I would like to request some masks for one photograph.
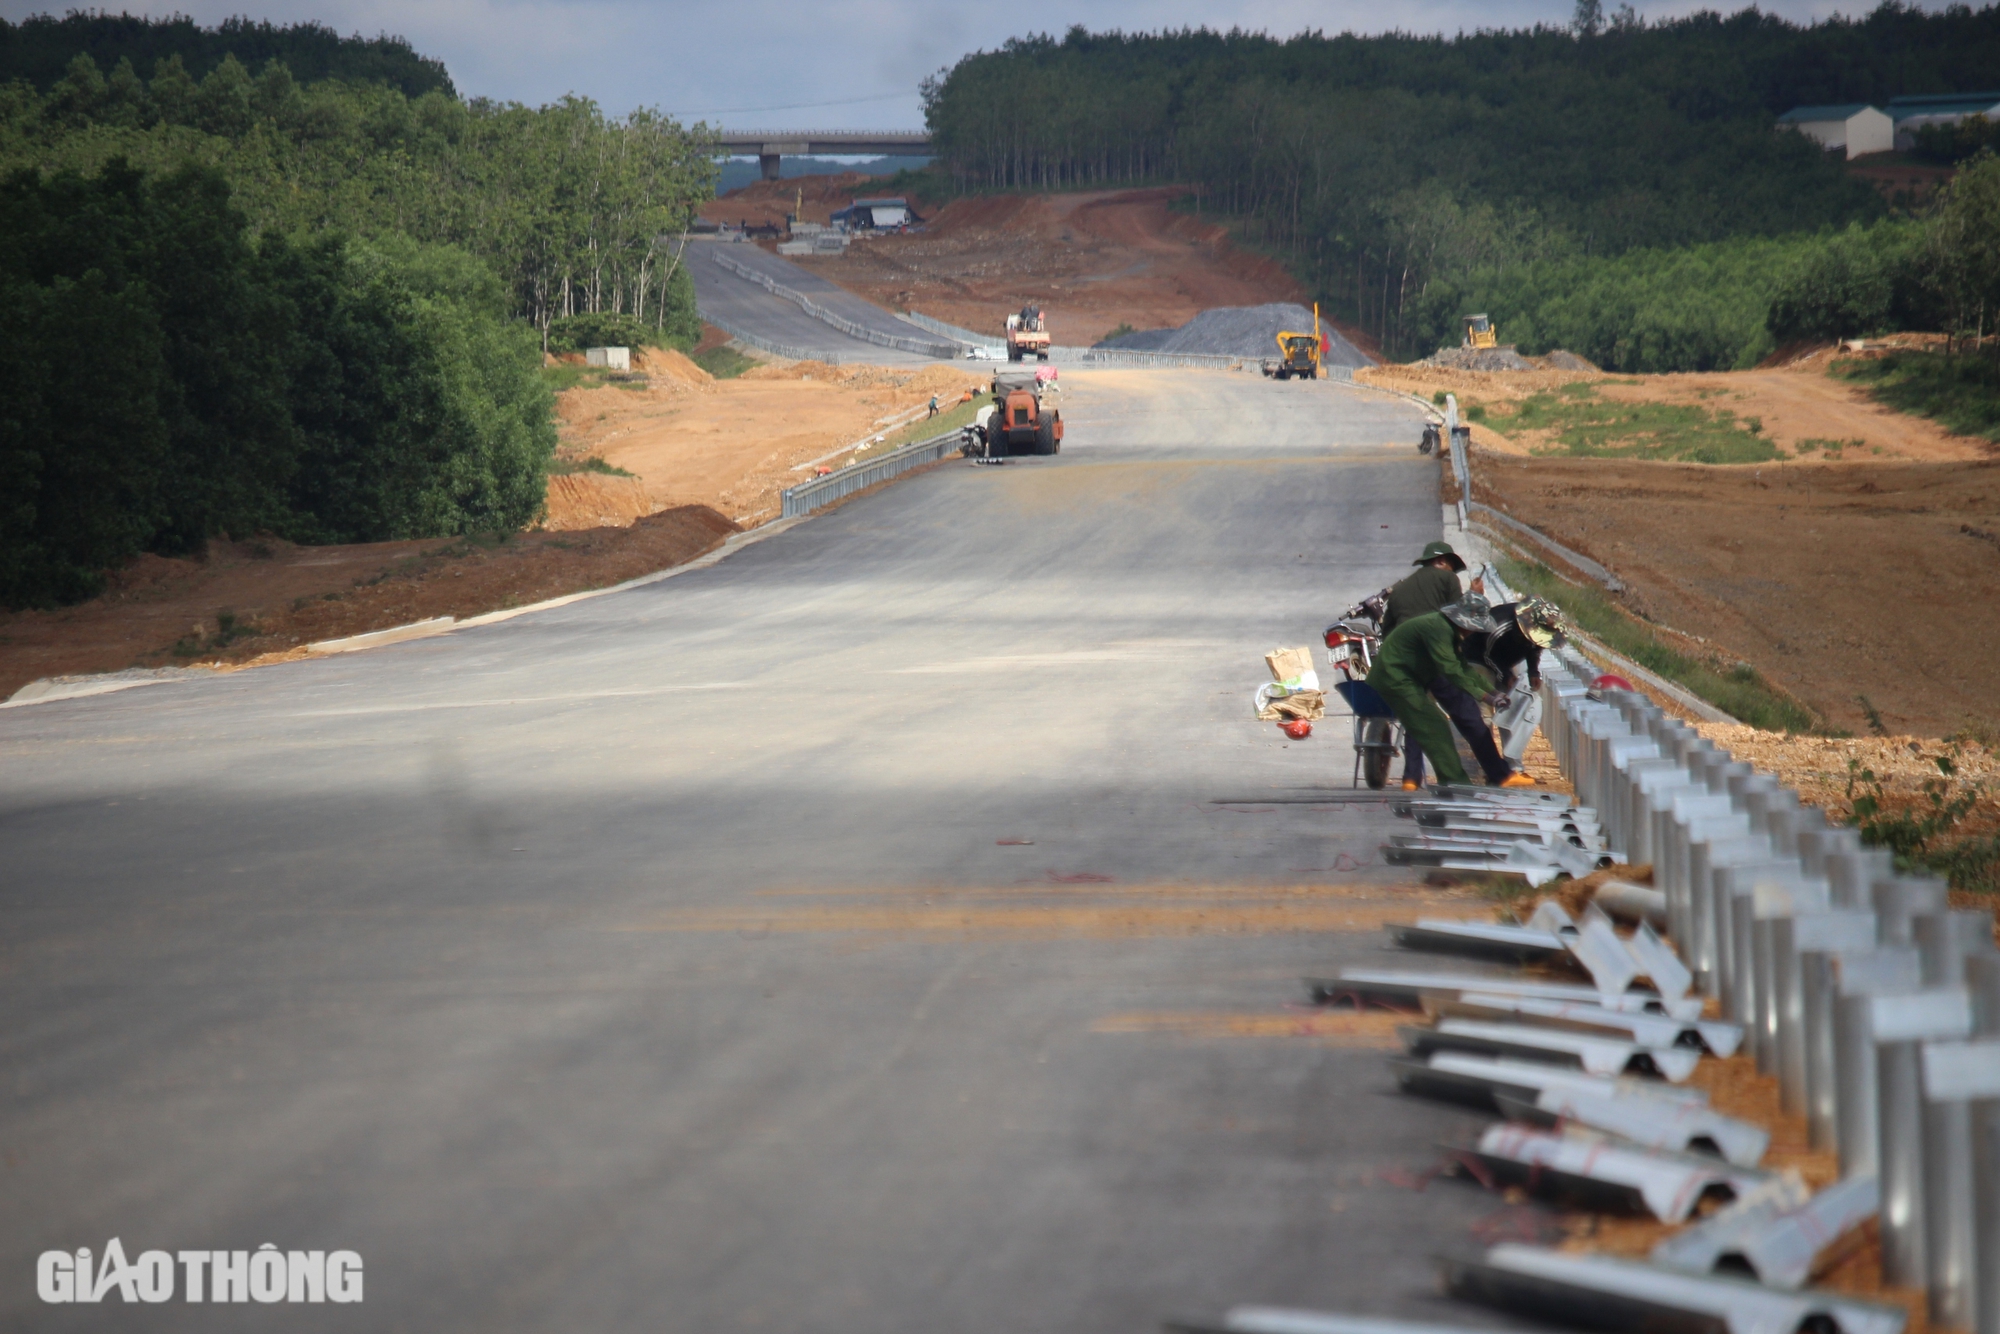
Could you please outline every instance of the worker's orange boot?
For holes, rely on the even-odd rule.
[[[1517,772],[1510,775],[1498,785],[1504,788],[1530,788],[1538,786],[1536,781],[1523,773]]]
[[[1401,785],[1403,791],[1416,791],[1420,790],[1421,785],[1414,781],[1408,780],[1404,780]]]

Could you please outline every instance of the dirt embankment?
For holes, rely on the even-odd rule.
[[[1310,300],[1294,278],[1277,262],[1234,247],[1221,226],[1169,206],[1186,192],[1183,187],[1050,195],[981,196],[952,201],[927,220],[921,232],[856,241],[843,255],[799,257],[813,271],[891,310],[912,310],[999,338],[1006,315],[1032,303],[1043,307],[1056,343],[1088,346],[1123,324],[1138,330],[1179,326],[1208,308]]]
[[[855,172],[835,175],[816,175],[754,182],[704,204],[699,213],[704,221],[732,227],[773,225],[782,228],[794,212],[803,222],[828,223],[832,212],[850,206],[857,197],[886,197],[896,193],[884,188],[884,180]]]
[[[839,466],[847,447],[889,430],[926,406],[933,394],[946,404],[984,383],[980,373],[949,365],[892,368],[800,362],[766,364],[728,381],[655,374],[647,384],[632,382],[571,390],[558,400],[562,454],[575,458],[594,457],[636,476],[633,480],[577,473],[599,503],[612,507],[638,490],[656,508],[698,503],[714,506],[745,526],[754,526],[778,515],[781,491],[810,478],[812,465]]]
[[[304,547],[269,538],[245,542],[212,541],[199,559],[142,556],[116,574],[106,594],[73,608],[0,614],[0,699],[38,678],[150,667],[249,663],[253,659],[302,654],[309,643],[445,616],[461,618],[606,586],[686,562],[717,546],[739,527],[707,506],[689,506],[651,515],[630,525],[573,533],[536,532],[495,537]]]
[[[811,476],[810,460],[842,463],[844,448],[921,413],[933,393],[952,401],[978,378],[954,367],[892,369],[807,363],[762,366],[734,380],[717,381],[680,353],[639,349],[631,377],[582,384],[558,396],[559,455],[574,462],[596,457],[635,476],[579,471],[551,477],[547,520],[539,531],[498,536],[303,548],[275,539],[211,543],[199,559],[144,556],[113,575],[109,591],[91,602],[55,611],[0,613],[0,700],[35,678],[149,667],[241,662],[301,652],[305,644],[443,616],[465,617],[613,584],[688,561],[735,532],[776,517],[779,491]]]
[[[1827,373],[1824,354],[1782,369],[1666,376],[1576,375],[1558,372],[1481,373],[1402,365],[1359,372],[1361,380],[1430,398],[1442,389],[1509,419],[1513,403],[1582,383],[1611,403],[1664,403],[1732,412],[1740,422],[1754,418],[1778,455],[1767,462],[1723,466],[1574,455],[1545,430],[1505,435],[1474,422],[1474,495],[1606,565],[1631,587],[1624,600],[1631,610],[1694,638],[1725,661],[1746,661],[1840,728],[1866,734],[1865,695],[1891,731],[1932,738],[2000,725],[2000,669],[1990,611],[2000,593],[2000,455],[1984,441],[1950,435],[1928,421],[1891,412]]]

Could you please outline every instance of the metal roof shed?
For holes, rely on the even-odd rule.
[[[1777,123],[1782,128],[1795,130],[1816,141],[1829,151],[1843,150],[1848,160],[1870,153],[1890,151],[1895,145],[1896,124],[1888,114],[1867,103],[1798,107],[1779,117]]]

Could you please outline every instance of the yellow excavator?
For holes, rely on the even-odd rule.
[[[1497,332],[1488,315],[1482,313],[1462,316],[1464,330],[1462,346],[1467,349],[1491,349],[1497,347]]]
[[[1314,329],[1310,332],[1281,331],[1274,336],[1282,356],[1278,359],[1265,359],[1259,365],[1265,377],[1283,380],[1294,376],[1310,379],[1318,378],[1322,356],[1325,346],[1319,327],[1319,314],[1316,302],[1314,308]]]

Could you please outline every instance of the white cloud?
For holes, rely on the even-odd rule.
[[[1283,36],[1304,30],[1445,32],[1567,22],[1572,5],[1561,0],[1438,0],[1434,3],[1390,5],[1352,0],[1053,0],[974,6],[959,0],[821,0],[809,6],[772,0],[344,0],[268,0],[251,15],[281,23],[315,19],[344,32],[400,34],[422,53],[443,59],[462,94],[541,104],[569,92],[593,98],[614,114],[645,104],[735,128],[918,128],[922,122],[916,87],[920,79],[974,49],[993,49],[1011,37],[1040,31],[1058,35],[1077,22],[1094,30],[1144,31],[1195,26],[1264,30]],[[245,11],[244,0],[120,0],[117,9],[163,16],[181,11],[208,25]],[[1801,22],[1866,6],[1823,0],[1764,0],[1760,8]],[[1696,0],[1661,0],[1636,6],[1649,17],[1668,17],[1707,7]],[[11,19],[55,9],[53,4],[0,0],[0,13]]]

